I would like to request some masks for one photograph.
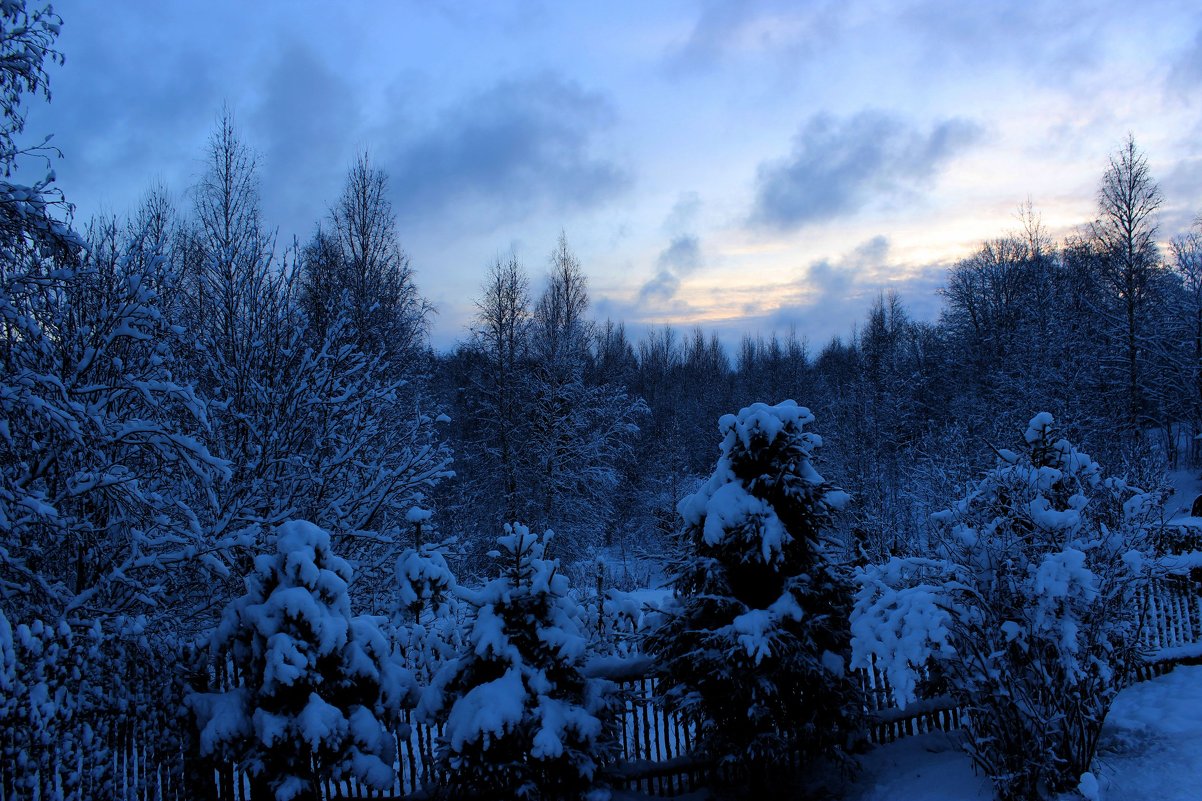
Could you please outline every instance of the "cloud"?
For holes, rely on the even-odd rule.
[[[531,78],[507,80],[465,98],[440,113],[433,127],[407,140],[390,156],[389,171],[393,179],[396,207],[401,217],[432,220],[461,202],[484,208],[495,219],[519,219],[541,208],[582,210],[599,206],[629,187],[632,177],[617,161],[595,154],[597,133],[613,126],[615,115],[611,103],[604,97],[554,75],[546,74]]]
[[[800,4],[787,0],[707,0],[685,39],[668,50],[665,61],[669,75],[699,72],[715,68],[733,55],[764,52],[784,55],[789,62],[811,55],[820,48],[834,46],[847,18],[845,3],[821,0]]]
[[[670,243],[659,255],[657,259],[658,270],[654,277],[644,284],[639,293],[639,303],[654,302],[663,303],[673,298],[681,285],[681,277],[694,271],[700,266],[702,259],[699,240],[697,236],[684,234],[673,238]]]
[[[1160,212],[1160,233],[1168,238],[1183,233],[1202,219],[1202,209],[1197,204],[1197,187],[1202,184],[1202,157],[1185,157],[1170,165],[1159,184],[1166,201]]]
[[[843,120],[822,113],[811,118],[796,135],[790,156],[761,164],[758,168],[756,194],[750,222],[756,225],[781,231],[794,230],[812,223],[857,212],[875,198],[928,184],[947,161],[981,138],[981,128],[973,122],[959,118],[946,119],[924,132],[895,117],[879,111],[864,111]]]
[[[686,274],[695,270],[701,264],[700,242],[697,236],[691,235],[681,235],[673,238],[669,246],[662,251],[658,258],[658,264],[664,268],[668,268],[680,273]]]
[[[638,298],[640,304],[650,303],[662,303],[671,300],[675,295],[680,285],[680,279],[669,270],[662,269],[657,272],[655,276],[644,284],[640,289]]]
[[[266,73],[259,103],[246,115],[252,132],[248,139],[262,155],[261,170],[266,218],[302,227],[298,234],[322,217],[339,192],[341,179],[354,157],[355,137],[363,123],[360,98],[349,83],[340,77],[307,46],[292,43],[283,47]]]
[[[191,181],[202,136],[222,100],[221,87],[228,75],[223,65],[210,65],[200,36],[193,40],[175,40],[157,26],[163,9],[148,6],[145,13],[148,30],[127,31],[111,8],[85,3],[68,8],[59,45],[67,57],[64,66],[48,65],[53,101],[48,106],[38,100],[30,103],[28,140],[52,133],[65,158],[53,164],[69,200],[79,203],[83,216],[104,209],[123,213],[125,207],[107,208],[114,198],[127,200],[138,197],[151,182],[161,180],[177,190]]]
[[[670,234],[678,234],[692,229],[702,205],[699,194],[693,190],[681,194],[663,224],[663,229]]]
[[[1168,87],[1173,89],[1185,99],[1193,100],[1202,84],[1202,29],[1199,29],[1190,46],[1184,49],[1178,56],[1169,72],[1166,80]]]
[[[1081,93],[1094,85],[1099,74],[1105,74],[1115,62],[1114,57],[1132,42],[1144,40],[1164,20],[1178,16],[1163,4],[1148,4],[1148,8],[1131,4],[1090,0],[1030,0],[1020,3],[968,3],[957,0],[916,0],[897,5],[889,22],[896,40],[912,42],[923,73],[950,71],[956,74],[981,75],[998,69],[1064,95],[1069,106],[1080,105]],[[1154,51],[1161,46],[1162,33],[1153,33]],[[1048,75],[1056,75],[1055,81],[1049,82]]]
[[[891,246],[887,237],[877,234],[838,258],[817,260],[808,265],[803,276],[780,292],[785,300],[778,308],[761,318],[760,324],[773,330],[795,327],[820,339],[844,334],[863,321],[866,310],[880,291],[896,290],[911,314],[915,319],[933,319],[938,313],[939,299],[935,291],[945,280],[946,265],[932,264],[904,268],[891,262]]]
[[[692,231],[701,208],[701,201],[697,192],[686,192],[679,197],[664,221],[663,229],[671,235],[670,243],[657,255],[657,273],[642,286],[638,296],[640,304],[655,303],[661,306],[674,298],[681,284],[681,277],[697,270],[703,262],[700,238]]]

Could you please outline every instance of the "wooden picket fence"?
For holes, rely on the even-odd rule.
[[[703,784],[708,767],[691,758],[694,734],[692,728],[656,703],[656,682],[651,673],[652,663],[638,656],[615,668],[613,663],[596,672],[615,681],[619,690],[622,712],[619,728],[620,756],[607,772],[612,783],[649,795],[669,797],[691,792]],[[1175,664],[1202,658],[1202,586],[1188,577],[1166,579],[1148,590],[1138,601],[1146,608],[1142,641],[1150,656],[1134,678],[1140,681],[1168,671]],[[935,731],[951,732],[964,726],[964,714],[948,696],[919,700],[902,709],[897,706],[889,680],[876,668],[857,671],[864,694],[868,722],[867,738],[874,744],[884,744],[904,737]],[[432,767],[441,729],[407,720],[397,734],[396,782],[387,791],[373,790],[351,780],[327,783],[324,789],[328,799],[371,798],[402,798],[416,794],[438,783]],[[247,784],[241,781],[227,801],[248,801]]]
[[[690,726],[658,704],[652,661],[642,655],[622,660],[598,660],[590,671],[616,683],[620,697],[619,746],[615,761],[605,770],[612,784],[651,795],[669,797],[693,791],[704,782],[708,767],[692,757],[695,733]],[[1202,582],[1198,570],[1191,575],[1171,577],[1155,584],[1136,600],[1145,609],[1141,641],[1149,656],[1132,679],[1141,681],[1166,672],[1177,663],[1202,661]],[[876,745],[931,731],[953,731],[962,727],[965,718],[950,697],[925,698],[900,709],[885,675],[875,668],[858,671],[868,719],[867,738]],[[407,715],[396,732],[396,779],[387,790],[370,789],[353,780],[327,781],[322,791],[326,799],[397,799],[423,795],[439,782],[433,766],[442,728],[415,721]],[[155,760],[139,743],[136,721],[108,752],[118,775],[118,792],[123,801],[186,801],[195,794],[168,777],[182,774]],[[249,783],[238,765],[226,765],[217,771],[215,792],[203,794],[224,801],[250,801]],[[0,787],[0,801],[7,800]]]

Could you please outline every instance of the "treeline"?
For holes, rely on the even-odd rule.
[[[414,537],[413,509],[434,511],[420,537],[455,537],[467,576],[502,524],[516,520],[558,531],[556,555],[577,566],[599,557],[619,571],[609,581],[646,583],[681,527],[674,506],[708,471],[717,416],[762,399],[800,398],[827,422],[824,472],[855,498],[835,536],[853,558],[873,560],[923,550],[930,513],[980,472],[974,452],[1001,440],[1034,410],[1050,410],[1072,439],[1142,487],[1156,488],[1167,464],[1196,464],[1202,423],[1202,224],[1160,246],[1161,194],[1135,141],[1128,137],[1100,178],[1096,218],[1060,243],[1052,240],[1029,204],[1016,231],[985,243],[949,269],[938,321],[914,321],[897,294],[881,294],[847,336],[815,348],[796,332],[743,340],[731,354],[712,332],[657,327],[635,342],[619,322],[592,319],[585,269],[562,234],[545,264],[528,269],[513,255],[484,269],[472,328],[450,353],[434,353],[427,340],[431,309],[398,238],[387,177],[363,155],[350,166],[342,192],[307,242],[278,243],[261,214],[256,158],[226,111],[209,138],[202,176],[179,207],[165,188],[153,188],[129,218],[95,217],[77,233],[51,183],[5,184],[4,347],[5,547],[0,569],[10,610],[55,618],[137,614],[168,602],[188,609],[181,626],[199,631],[245,574],[267,527],[300,517],[331,531],[365,587],[386,585],[399,546]],[[20,98],[47,86],[42,60],[57,58],[49,12],[38,12],[44,28],[14,28],[14,42],[40,36],[36,58],[5,72],[4,164],[28,163],[31,152],[10,143],[21,133]],[[18,5],[9,10],[8,22],[30,15]]]
[[[874,560],[922,549],[931,511],[977,476],[982,467],[972,454],[997,443],[1039,409],[1053,412],[1069,436],[1141,487],[1160,488],[1166,466],[1197,466],[1202,419],[1202,221],[1161,249],[1157,213],[1163,200],[1143,155],[1130,137],[1113,156],[1099,183],[1097,217],[1060,243],[1051,238],[1030,203],[1020,209],[1018,230],[988,241],[949,269],[936,322],[914,321],[897,293],[881,293],[849,334],[815,348],[796,332],[744,339],[731,354],[712,332],[659,327],[633,342],[620,322],[588,321],[586,284],[562,237],[551,257],[548,285],[536,302],[528,272],[513,257],[493,265],[480,292],[472,335],[450,354],[433,359],[433,382],[455,422],[450,428],[458,477],[440,490],[440,512],[455,532],[491,531],[515,515],[560,530],[581,553],[617,546],[623,556],[664,551],[679,527],[674,502],[694,487],[712,460],[712,436],[718,415],[762,399],[801,398],[827,423],[824,472],[856,498],[839,534],[853,555]],[[571,298],[571,312],[556,317],[561,298]],[[567,350],[547,350],[560,341],[576,343]]]

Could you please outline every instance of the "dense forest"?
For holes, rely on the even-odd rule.
[[[804,465],[805,486],[754,486],[750,496],[794,504],[816,550],[781,557],[791,569],[832,576],[816,595],[851,610],[850,569],[933,555],[948,535],[947,510],[979,484],[1001,460],[1016,464],[1016,437],[1076,477],[1078,447],[1124,483],[1106,484],[1119,506],[1131,486],[1157,497],[1170,469],[1198,468],[1202,452],[1202,220],[1185,232],[1159,228],[1160,189],[1133,135],[1099,169],[1095,216],[1059,242],[1041,224],[1037,204],[1019,205],[1015,223],[948,268],[937,320],[914,320],[899,294],[883,291],[843,337],[812,343],[796,330],[743,339],[732,352],[712,331],[661,326],[633,339],[621,322],[591,316],[588,273],[564,232],[543,257],[482,259],[474,323],[452,350],[433,351],[427,337],[434,309],[421,293],[422,265],[409,262],[389,199],[399,187],[363,152],[307,241],[279,242],[260,210],[258,160],[230,108],[218,112],[195,186],[151,186],[132,214],[81,218],[53,180],[54,148],[23,144],[24,103],[48,93],[46,64],[58,60],[56,15],[3,2],[0,74],[0,562],[1,775],[22,797],[102,797],[103,768],[48,777],[52,765],[76,765],[135,716],[154,732],[160,754],[192,749],[243,761],[276,798],[304,797],[311,755],[289,755],[273,734],[259,757],[248,756],[233,705],[251,703],[222,676],[268,674],[254,701],[283,720],[303,719],[287,669],[338,690],[332,708],[352,723],[339,734],[293,733],[313,746],[313,764],[347,765],[367,782],[384,770],[371,728],[401,707],[446,716],[469,745],[471,724],[421,688],[467,697],[474,686],[576,654],[607,624],[583,620],[555,658],[537,649],[559,635],[516,638],[509,649],[484,647],[530,619],[555,632],[608,591],[707,584],[714,577],[680,568],[681,554],[715,546],[705,504],[757,464]],[[589,776],[604,710],[586,679],[569,663],[551,685],[572,689],[560,752],[571,776]],[[469,771],[467,750],[445,763],[466,789],[492,780],[521,788],[528,776]],[[815,676],[851,641],[847,630],[823,632],[827,649],[804,665]],[[671,662],[694,630],[686,627],[647,646]],[[285,629],[312,657],[263,656]],[[802,712],[850,730],[843,711],[805,708]],[[315,612],[296,612],[298,590]],[[469,642],[476,657],[451,660]]]

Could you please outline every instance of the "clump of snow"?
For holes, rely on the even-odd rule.
[[[1101,793],[1098,781],[1094,774],[1090,770],[1082,774],[1079,782],[1077,786],[1077,790],[1086,801],[1101,801]]]
[[[498,679],[472,687],[461,697],[455,700],[446,722],[445,736],[453,752],[462,752],[466,744],[478,741],[483,750],[487,750],[494,740],[515,729],[522,721],[528,695],[523,684],[520,669],[510,668]]]
[[[433,511],[416,506],[410,509],[406,514],[405,518],[408,523],[412,524],[424,522],[428,520],[433,516]]]

